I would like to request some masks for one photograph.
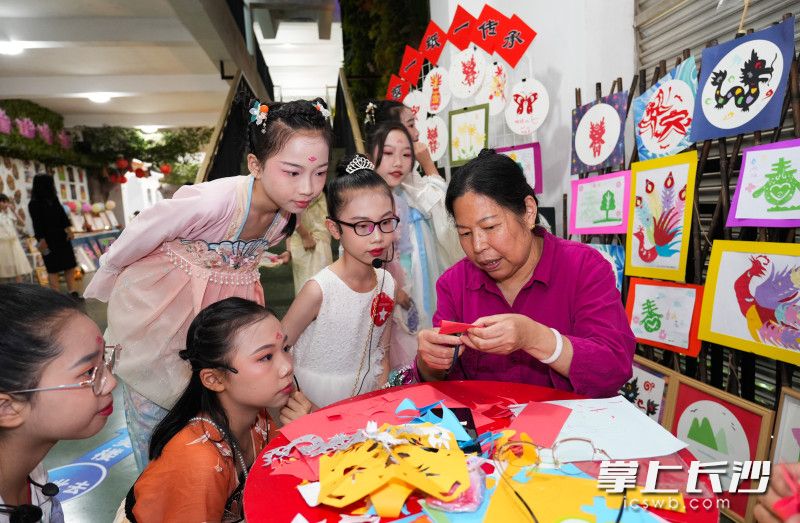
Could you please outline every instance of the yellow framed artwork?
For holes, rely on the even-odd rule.
[[[715,240],[710,258],[700,319],[699,335],[700,339],[797,365],[800,361],[800,244]]]
[[[631,189],[630,208],[626,244],[625,275],[684,282],[685,278],[694,195],[697,160],[697,151],[691,151],[679,154],[631,164]]]

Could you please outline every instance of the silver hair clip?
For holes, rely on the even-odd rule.
[[[345,169],[346,174],[351,174],[359,170],[365,169],[374,170],[375,168],[374,164],[367,158],[363,155],[357,154],[348,164]]]

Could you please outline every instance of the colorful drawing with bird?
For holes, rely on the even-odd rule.
[[[683,214],[686,188],[685,184],[676,192],[675,179],[671,170],[664,181],[660,191],[656,190],[656,183],[649,179],[645,179],[645,196],[636,198],[636,215],[639,225],[633,235],[638,242],[637,255],[642,262],[651,263],[658,258],[668,258],[680,253],[680,248],[683,231]]]
[[[679,281],[684,281],[686,257],[688,246],[688,231],[684,230],[691,216],[693,191],[697,157],[696,151],[632,164],[633,190],[631,201],[631,218],[628,229],[626,268],[626,274]],[[672,272],[658,274],[653,271],[667,270]]]

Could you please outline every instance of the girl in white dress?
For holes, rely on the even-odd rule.
[[[397,122],[384,122],[375,129],[369,140],[369,150],[376,167],[376,172],[392,188],[396,207],[400,222],[396,235],[398,251],[397,262],[389,264],[389,270],[398,282],[397,301],[399,307],[394,317],[398,328],[394,329],[392,336],[393,353],[391,363],[392,367],[408,364],[416,354],[417,345],[416,332],[420,329],[429,328],[436,308],[435,284],[444,269],[439,257],[435,239],[430,221],[414,204],[403,184],[412,173],[414,162],[413,141],[405,126]]]
[[[311,402],[320,407],[354,396],[381,388],[387,381],[389,370],[389,346],[391,318],[394,305],[395,284],[392,275],[380,267],[394,256],[394,231],[398,225],[391,189],[373,170],[372,163],[364,156],[358,154],[344,160],[338,169],[338,176],[329,183],[327,191],[328,216],[326,226],[331,235],[341,243],[344,252],[338,260],[321,271],[305,284],[289,309],[282,323],[289,343],[294,345],[295,373],[300,388]]]
[[[30,273],[32,269],[28,260],[20,244],[19,238],[16,229],[17,218],[10,207],[11,203],[7,195],[0,193],[0,278],[12,278],[18,283],[22,281],[22,276]]]

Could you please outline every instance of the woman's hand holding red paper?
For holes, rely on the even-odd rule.
[[[441,371],[448,370],[452,364],[454,347],[461,345],[462,341],[458,336],[440,334],[436,328],[421,330],[418,335],[418,356],[427,368],[434,371]],[[459,347],[459,356],[463,351],[463,347]]]
[[[469,329],[462,338],[464,345],[479,351],[492,354],[507,355],[521,349],[530,349],[536,346],[533,335],[538,331],[537,327],[542,326],[530,318],[519,314],[501,314],[488,316],[477,319],[473,323],[481,327]],[[548,356],[542,355],[542,359]]]

